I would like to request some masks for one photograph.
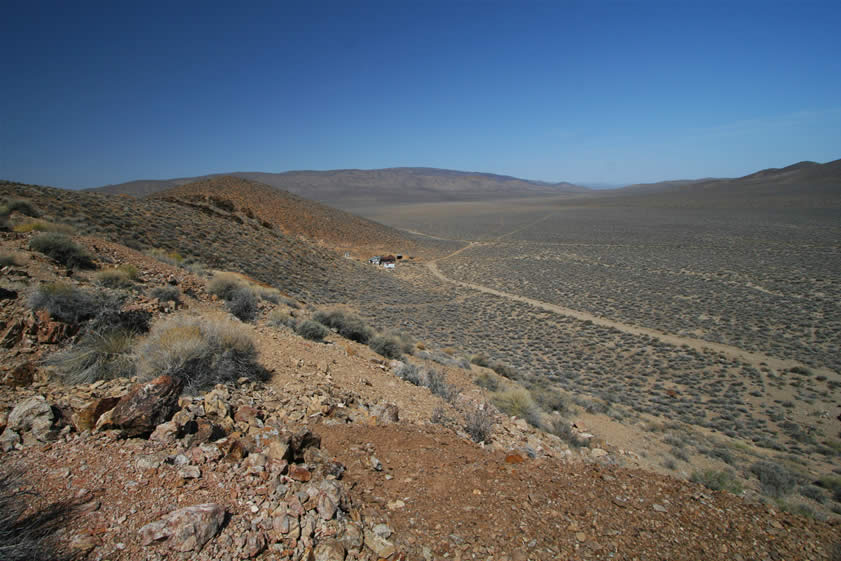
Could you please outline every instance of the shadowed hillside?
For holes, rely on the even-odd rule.
[[[182,204],[200,204],[213,206],[226,205],[239,209],[247,215],[272,224],[289,236],[302,235],[310,239],[338,249],[368,253],[397,251],[411,255],[427,253],[428,249],[397,230],[303,198],[267,185],[232,176],[221,176],[202,180],[155,193],[151,197]]]

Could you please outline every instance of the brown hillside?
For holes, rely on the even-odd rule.
[[[408,238],[398,230],[312,201],[267,185],[232,176],[222,176],[202,180],[155,193],[151,197],[176,202],[205,202],[211,205],[224,205],[224,201],[230,201],[238,211],[274,225],[287,235],[300,235],[327,246],[364,255],[380,252],[394,252],[415,255],[428,253],[427,248]]]

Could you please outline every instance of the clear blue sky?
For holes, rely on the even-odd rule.
[[[65,187],[95,186],[141,178],[164,178],[220,172],[424,166],[491,172],[542,180],[621,183],[710,176],[734,176],[807,159],[821,162],[841,158],[841,2],[731,2],[472,1],[292,2],[18,1],[0,0],[0,178]]]

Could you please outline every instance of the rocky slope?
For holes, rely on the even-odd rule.
[[[262,381],[246,378],[185,395],[178,377],[162,376],[144,382],[123,378],[66,385],[57,377],[63,366],[47,359],[80,343],[91,324],[68,322],[31,307],[30,295],[38,288],[59,281],[81,290],[101,290],[102,270],[137,268],[118,313],[130,318],[147,313],[151,327],[183,314],[208,318],[222,313],[223,303],[208,291],[208,279],[99,237],[74,237],[90,254],[99,272],[69,269],[29,247],[34,233],[0,233],[0,253],[9,258],[0,270],[3,304],[0,314],[0,429],[0,503],[19,506],[11,522],[16,558],[143,559],[501,559],[837,559],[838,522],[806,518],[698,485],[639,470],[636,455],[601,440],[579,450],[491,407],[473,380],[484,368],[431,365],[426,358],[406,357],[405,362],[440,370],[455,389],[444,396],[398,377],[402,365],[332,332],[324,342],[308,341],[272,319],[290,303],[260,300],[254,321],[240,325],[254,342],[260,367],[271,376]],[[483,444],[472,442],[466,429],[467,414],[483,410],[494,426]],[[178,287],[178,302],[151,296],[162,287]],[[296,302],[295,315],[309,312]]]

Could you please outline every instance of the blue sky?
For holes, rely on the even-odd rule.
[[[824,162],[841,157],[841,2],[693,2],[674,0],[659,2],[509,2],[392,0],[380,2],[169,2],[0,0],[0,73],[0,178],[72,188],[101,185],[141,178],[164,178],[220,172],[421,166],[490,172],[551,181],[623,183],[712,176],[737,176],[806,159]]]

